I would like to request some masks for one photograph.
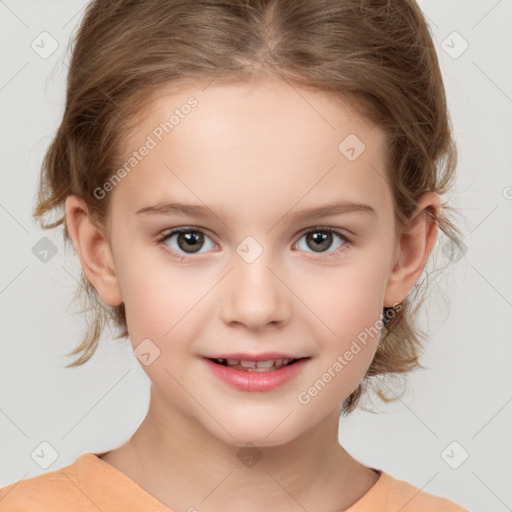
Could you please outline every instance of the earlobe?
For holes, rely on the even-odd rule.
[[[423,271],[437,238],[437,220],[441,214],[441,208],[440,197],[435,192],[428,192],[423,195],[418,202],[416,210],[409,222],[403,229],[401,233],[396,257],[388,281],[385,295],[384,306],[389,308],[394,304],[401,303],[416,283]]]
[[[83,270],[89,280],[105,303],[111,306],[119,306],[123,301],[115,268],[110,245],[103,232],[89,218],[86,205],[78,196],[70,195],[65,202],[66,225],[74,246],[79,256]]]

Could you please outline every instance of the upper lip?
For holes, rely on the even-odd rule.
[[[281,353],[275,352],[266,352],[258,354],[240,353],[221,354],[215,355],[211,355],[203,356],[209,359],[229,359],[249,361],[265,361],[275,359],[300,359],[307,356],[300,356]]]

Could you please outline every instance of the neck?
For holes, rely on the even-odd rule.
[[[233,446],[221,441],[197,423],[173,408],[157,390],[151,385],[151,399],[147,416],[129,441],[122,447],[125,466],[121,469],[155,497],[174,510],[188,510],[215,511],[244,510],[251,512],[274,510],[290,510],[296,507],[312,510],[322,508],[339,511],[351,506],[374,485],[378,475],[353,459],[338,443],[339,410],[335,410],[318,425],[287,443],[273,447]],[[114,459],[104,459],[116,465]]]

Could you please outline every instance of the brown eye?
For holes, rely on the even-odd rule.
[[[204,237],[202,233],[198,232],[182,232],[177,234],[177,243],[180,248],[186,252],[194,252],[198,249],[200,249],[204,242]]]
[[[348,238],[338,231],[331,228],[315,228],[305,233],[300,239],[305,239],[305,244],[306,248],[299,247],[300,240],[297,244],[299,249],[308,252],[308,249],[313,252],[318,253],[329,253],[336,252],[336,250],[344,247],[348,242]],[[341,241],[333,248],[335,249],[331,251],[327,250],[332,247],[336,240],[337,239]]]
[[[211,239],[200,230],[187,228],[173,230],[164,235],[158,242],[165,245],[173,252],[179,255],[188,254],[198,254],[205,245],[209,245],[206,242]],[[210,240],[211,247],[216,246]]]
[[[331,246],[333,237],[332,233],[316,231],[315,232],[311,232],[306,235],[306,243],[316,252],[321,252]]]

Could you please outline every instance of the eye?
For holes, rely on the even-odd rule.
[[[314,253],[323,254],[327,252],[327,257],[335,257],[338,253],[345,249],[349,241],[347,237],[336,229],[331,228],[317,227],[318,228],[311,229],[303,235],[297,244],[298,247],[301,239],[305,238],[306,246],[311,248]],[[331,247],[335,238],[338,238],[341,242],[334,248],[339,250],[328,251],[324,250]],[[301,250],[307,250],[300,247],[298,248]]]
[[[166,245],[168,247],[179,256],[186,259],[188,254],[197,254],[205,244],[205,240],[210,240],[208,236],[201,230],[192,228],[184,228],[175,229],[163,235],[157,242],[157,243]],[[212,241],[210,249],[211,248],[216,246]]]
[[[176,228],[164,234],[156,243],[165,245],[172,253],[183,260],[191,257],[186,255],[200,254],[201,249],[205,246],[205,241],[210,240],[210,247],[206,247],[206,252],[210,249],[217,247],[205,233],[203,230],[189,227]],[[312,252],[323,255],[328,258],[335,257],[347,247],[350,242],[344,234],[333,228],[318,227],[308,230],[295,245],[299,246],[302,239],[305,238],[306,244],[306,249],[299,247],[298,248],[307,252],[307,247],[312,248]],[[325,251],[332,246],[336,237],[340,241],[333,251]]]

